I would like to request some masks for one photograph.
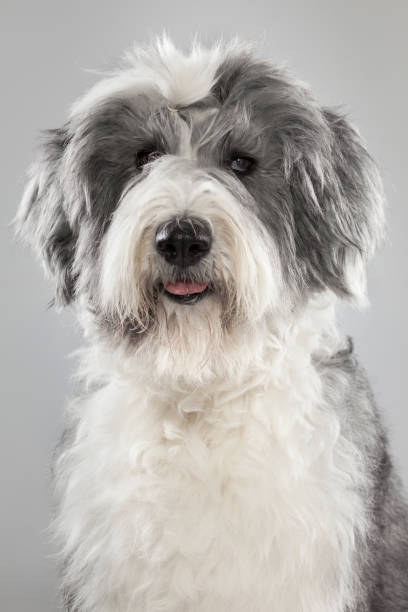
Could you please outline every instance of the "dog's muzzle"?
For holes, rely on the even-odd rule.
[[[166,262],[180,269],[180,277],[174,282],[164,283],[165,294],[174,301],[183,304],[190,304],[194,303],[206,295],[208,291],[208,283],[186,280],[186,269],[200,262],[210,252],[212,240],[211,229],[205,221],[197,218],[183,217],[170,220],[159,227],[156,233],[156,249],[160,256],[164,258]]]

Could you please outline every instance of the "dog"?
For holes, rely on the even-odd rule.
[[[339,300],[365,304],[365,266],[384,235],[384,196],[378,172],[360,136],[341,112],[320,106],[308,89],[285,69],[258,58],[251,47],[236,40],[204,48],[197,42],[184,54],[165,35],[150,46],[130,51],[119,71],[108,75],[75,103],[64,127],[46,133],[28,180],[17,217],[18,233],[32,244],[55,283],[55,305],[73,305],[84,330],[85,346],[79,354],[79,371],[84,383],[82,395],[68,407],[68,425],[55,459],[56,514],[53,527],[59,545],[64,609],[74,612],[398,612],[408,611],[408,511],[389,454],[386,435],[365,375],[354,354],[352,342],[337,329],[334,309]]]

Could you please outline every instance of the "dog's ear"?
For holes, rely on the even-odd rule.
[[[323,109],[320,113],[319,130],[314,124],[314,133],[305,138],[306,145],[297,148],[297,156],[290,164],[290,188],[293,201],[297,233],[297,251],[300,256],[310,284],[319,289],[327,287],[342,297],[346,297],[358,304],[365,302],[365,265],[383,236],[384,226],[384,201],[382,185],[378,171],[360,136],[343,115],[333,110]]]
[[[29,180],[23,195],[19,210],[15,220],[17,234],[25,239],[32,245],[44,264],[46,271],[51,273],[56,282],[55,303],[65,305],[71,302],[75,294],[75,279],[73,271],[73,264],[76,240],[68,219],[65,207],[62,174],[62,160],[68,141],[67,131],[63,129],[57,129],[46,132],[38,153],[38,158],[29,170]]]

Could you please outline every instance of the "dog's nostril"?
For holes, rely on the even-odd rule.
[[[180,266],[186,267],[197,263],[210,251],[211,245],[211,231],[207,223],[199,219],[186,218],[184,219],[175,219],[160,226],[156,234],[156,248],[159,254],[169,263]]]
[[[168,258],[175,258],[177,255],[177,250],[174,244],[162,240],[157,242],[157,247],[160,253],[164,256]]]
[[[195,242],[189,246],[188,247],[188,253],[191,255],[198,255],[207,249],[207,245],[204,241],[200,243]]]

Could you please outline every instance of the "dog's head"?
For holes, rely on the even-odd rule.
[[[75,105],[66,126],[47,133],[22,201],[18,221],[20,229],[39,251],[56,281],[56,300],[60,305],[76,301],[90,312],[99,329],[129,345],[167,345],[173,357],[181,350],[189,361],[198,352],[202,361],[211,344],[221,343],[240,327],[250,330],[267,316],[280,318],[317,292],[329,290],[342,297],[356,299],[364,293],[364,266],[382,233],[383,203],[377,171],[357,132],[337,113],[319,106],[306,88],[281,69],[254,58],[249,48],[234,42],[207,50],[195,46],[189,55],[183,55],[164,38],[155,47],[129,54],[125,68],[100,82]]]

